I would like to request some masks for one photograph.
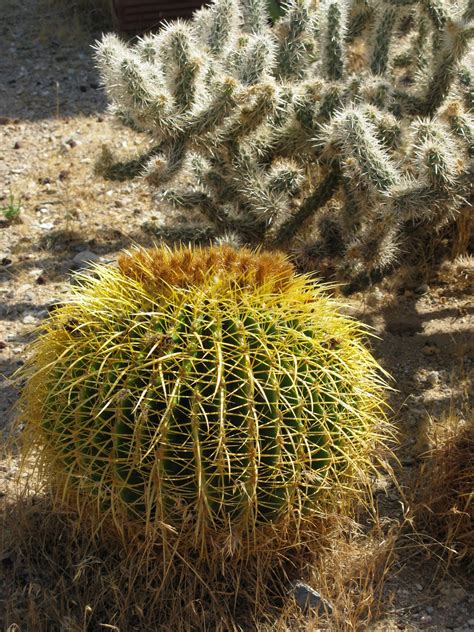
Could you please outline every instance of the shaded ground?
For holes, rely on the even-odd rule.
[[[141,224],[159,215],[145,186],[141,182],[108,183],[93,175],[93,165],[103,142],[123,155],[148,147],[146,140],[116,124],[105,111],[105,102],[91,58],[91,44],[96,36],[78,32],[74,24],[74,39],[68,35],[67,25],[59,25],[56,16],[42,14],[37,0],[1,0],[0,129],[3,150],[0,154],[0,207],[11,202],[20,206],[18,222],[9,223],[0,219],[0,426],[7,429],[12,419],[17,387],[9,378],[25,359],[25,348],[34,328],[47,314],[49,308],[67,294],[71,270],[82,265],[81,260],[93,255],[105,261],[112,260],[120,249],[136,242],[149,243]],[[373,325],[379,337],[372,345],[382,365],[393,375],[395,390],[390,399],[400,434],[401,481],[408,492],[420,457],[426,448],[423,430],[429,415],[438,418],[450,410],[462,418],[470,413],[469,393],[473,394],[473,302],[474,260],[466,258],[428,281],[407,276],[349,300],[349,311]],[[443,584],[432,583],[434,560],[421,563],[402,550],[385,587],[387,617],[372,629],[387,630],[453,630],[461,632],[474,628],[474,598],[463,575],[447,577]],[[387,516],[400,517],[403,508],[395,488],[385,488],[381,497],[382,510]],[[0,465],[0,496],[7,497],[16,464]]]

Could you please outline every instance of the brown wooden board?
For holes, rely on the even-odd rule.
[[[188,18],[192,16],[193,12],[205,4],[205,2],[198,0],[114,0],[115,11],[118,22],[119,29],[129,33],[139,33],[157,29],[163,21],[168,21],[178,17]]]

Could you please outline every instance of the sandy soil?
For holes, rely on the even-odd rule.
[[[120,249],[135,242],[150,243],[142,224],[159,214],[145,185],[137,181],[123,183],[107,182],[94,175],[93,167],[103,143],[125,157],[147,146],[147,140],[119,126],[106,112],[106,104],[92,60],[91,46],[95,36],[76,30],[71,38],[59,16],[41,14],[36,0],[15,1],[1,0],[0,129],[3,150],[0,154],[0,206],[20,205],[17,221],[0,220],[0,426],[7,431],[13,419],[17,388],[10,376],[24,362],[26,345],[32,336],[32,330],[67,293],[72,271],[85,264],[84,259],[112,260]],[[348,300],[348,310],[372,325],[379,337],[373,344],[377,358],[394,378],[391,403],[400,435],[398,454],[402,464],[398,477],[407,492],[415,477],[420,456],[426,449],[425,428],[430,417],[438,420],[449,412],[465,418],[469,414],[474,372],[473,300],[474,260],[466,256],[435,274],[406,274]],[[372,628],[379,630],[453,630],[460,632],[474,631],[474,598],[465,575],[452,573],[441,584],[433,581],[435,561],[400,553],[385,586],[386,616]],[[381,506],[386,515],[401,516],[401,498],[393,485],[381,491]],[[5,503],[17,467],[14,461],[0,463],[0,495]]]

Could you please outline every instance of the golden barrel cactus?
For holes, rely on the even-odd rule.
[[[263,533],[292,533],[296,543],[301,524],[353,498],[371,468],[371,454],[383,416],[383,377],[376,362],[364,345],[365,328],[340,312],[340,306],[312,279],[296,274],[283,255],[214,246],[207,248],[137,249],[121,255],[117,266],[96,266],[94,279],[83,275],[69,302],[52,313],[32,347],[20,408],[26,450],[62,499],[103,519],[110,518],[121,529],[132,524],[166,539],[177,533],[205,556],[211,543],[246,542],[247,547],[264,545]]]

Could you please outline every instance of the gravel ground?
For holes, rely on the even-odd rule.
[[[67,293],[72,270],[87,266],[88,260],[112,260],[120,249],[136,242],[150,243],[142,228],[143,222],[160,216],[146,187],[141,182],[107,182],[94,175],[93,168],[103,143],[124,157],[146,148],[148,140],[116,124],[106,112],[106,104],[93,63],[91,44],[100,34],[91,35],[53,14],[43,14],[37,0],[1,0],[0,129],[3,150],[0,154],[0,207],[19,207],[19,217],[13,221],[0,218],[0,426],[7,429],[13,417],[16,389],[10,377],[25,359],[25,348],[35,326],[47,315],[49,309]],[[426,449],[422,433],[428,417],[439,418],[449,410],[461,417],[469,414],[468,392],[473,392],[473,259],[465,257],[430,280],[429,285],[420,277],[404,277],[349,300],[350,311],[373,325],[380,338],[373,345],[381,364],[394,376],[396,389],[391,401],[401,437],[402,484],[409,485],[420,454]],[[384,619],[371,629],[376,630],[422,630],[466,632],[474,629],[474,598],[465,575],[451,575],[441,583],[433,582],[434,562],[405,559],[400,555],[386,584],[385,595],[391,604]],[[387,514],[400,515],[400,498],[394,488],[384,490],[383,508]],[[0,494],[5,501],[16,464],[0,465]]]

